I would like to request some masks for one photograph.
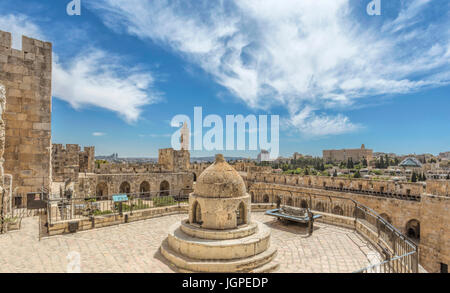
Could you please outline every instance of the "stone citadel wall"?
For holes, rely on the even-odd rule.
[[[35,192],[40,190],[42,186],[49,189],[51,185],[51,89],[52,63],[52,44],[23,36],[22,41],[22,50],[12,49],[11,33],[0,31],[0,82],[6,87],[7,107],[3,116],[6,127],[5,162],[4,167],[5,173],[13,175],[13,187],[18,193]]]
[[[276,202],[276,196],[283,195],[284,204],[301,207],[309,204],[309,196],[313,198],[312,209],[314,210],[339,214],[352,208],[352,204],[347,200],[332,199],[331,203],[327,196],[332,195],[352,199],[372,209],[407,236],[412,228],[417,237],[413,240],[419,243],[419,260],[422,266],[429,272],[439,272],[441,263],[450,265],[450,198],[448,194],[448,182],[442,181],[428,181],[426,186],[420,183],[406,183],[396,184],[392,182],[382,182],[371,180],[335,178],[326,177],[268,174],[254,173],[256,174],[248,174],[248,189],[252,197],[252,202]],[[442,195],[431,195],[432,191],[438,191]],[[336,189],[326,189],[323,185],[331,187]],[[282,189],[288,191],[279,191],[275,189]],[[401,195],[395,197],[391,194]],[[380,187],[384,187],[383,192]]]

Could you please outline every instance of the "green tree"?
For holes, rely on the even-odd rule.
[[[367,167],[368,165],[367,159],[365,157],[362,162],[363,167]]]
[[[361,178],[361,174],[360,174],[359,170],[358,170],[354,173],[353,178]]]

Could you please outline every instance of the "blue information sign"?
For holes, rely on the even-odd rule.
[[[121,194],[117,195],[113,195],[113,201],[116,202],[121,202],[128,201],[128,198],[126,194]]]

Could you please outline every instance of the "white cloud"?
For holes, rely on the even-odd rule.
[[[441,86],[449,83],[450,46],[448,29],[449,19],[428,19],[429,23],[415,26],[424,19],[419,17],[421,10],[429,6],[430,0],[416,0],[406,3],[397,18],[375,27],[362,26],[352,12],[349,0],[285,0],[281,5],[279,0],[215,1],[147,0],[103,0],[88,2],[90,8],[99,11],[106,24],[118,31],[123,31],[143,39],[149,39],[176,52],[214,77],[216,81],[253,108],[267,109],[274,106],[283,105],[289,112],[292,123],[301,133],[322,135],[337,134],[354,131],[359,127],[342,114],[326,114],[321,111],[363,103],[363,98],[367,99],[379,95],[408,93],[428,87]],[[307,118],[299,119],[307,114]]]
[[[137,121],[144,106],[156,103],[160,98],[161,94],[153,88],[154,80],[153,74],[127,64],[124,58],[96,48],[91,48],[85,50],[63,65],[59,60],[58,56],[55,52],[53,58],[52,83],[52,95],[57,98],[66,101],[75,109],[91,106],[103,108],[117,113],[126,121],[130,123]],[[38,26],[25,15],[0,15],[0,29],[11,32],[14,46],[19,49],[22,35],[44,40],[49,40]]]
[[[107,109],[117,113],[128,122],[135,122],[139,117],[143,106],[157,102],[160,96],[154,91],[149,90],[153,84],[154,80],[150,73],[141,71],[139,69],[122,65],[120,58],[98,49],[94,49],[85,52],[77,56],[66,66],[61,65],[56,59],[53,66],[53,95],[69,103],[76,109],[86,106],[95,106]]]
[[[24,15],[20,14],[17,15],[11,14],[7,15],[0,15],[0,29],[4,31],[11,32],[12,38],[12,47],[19,50],[22,48],[22,35],[35,38],[42,39],[43,35],[41,31],[38,26],[33,23]]]
[[[93,132],[92,135],[98,137],[107,135],[105,134],[107,133],[100,132]]]

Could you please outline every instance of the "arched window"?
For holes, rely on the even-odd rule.
[[[96,189],[96,196],[99,197],[103,197],[108,195],[108,187],[106,183],[104,182],[100,182],[102,183],[97,184]]]
[[[169,196],[170,192],[170,185],[168,181],[165,180],[161,182],[160,187],[160,196]]]
[[[242,225],[246,223],[246,214],[245,205],[242,201],[239,205],[237,212],[236,211],[237,217],[237,226]]]
[[[197,176],[195,172],[193,174],[193,181],[196,182],[197,180]]]
[[[149,182],[145,181],[143,181],[140,185],[139,192],[140,192],[142,196],[145,196],[149,197],[150,195],[150,186]]]
[[[123,193],[127,194],[131,193],[131,188],[130,183],[129,183],[125,181],[121,184],[119,189],[119,193]]]
[[[193,205],[193,209],[192,213],[193,217],[193,223],[202,225],[200,224],[204,223],[202,222],[201,209],[200,204],[196,201]]]
[[[408,222],[406,226],[406,232],[407,236],[414,240],[420,240],[420,223],[418,220],[414,219]]]

